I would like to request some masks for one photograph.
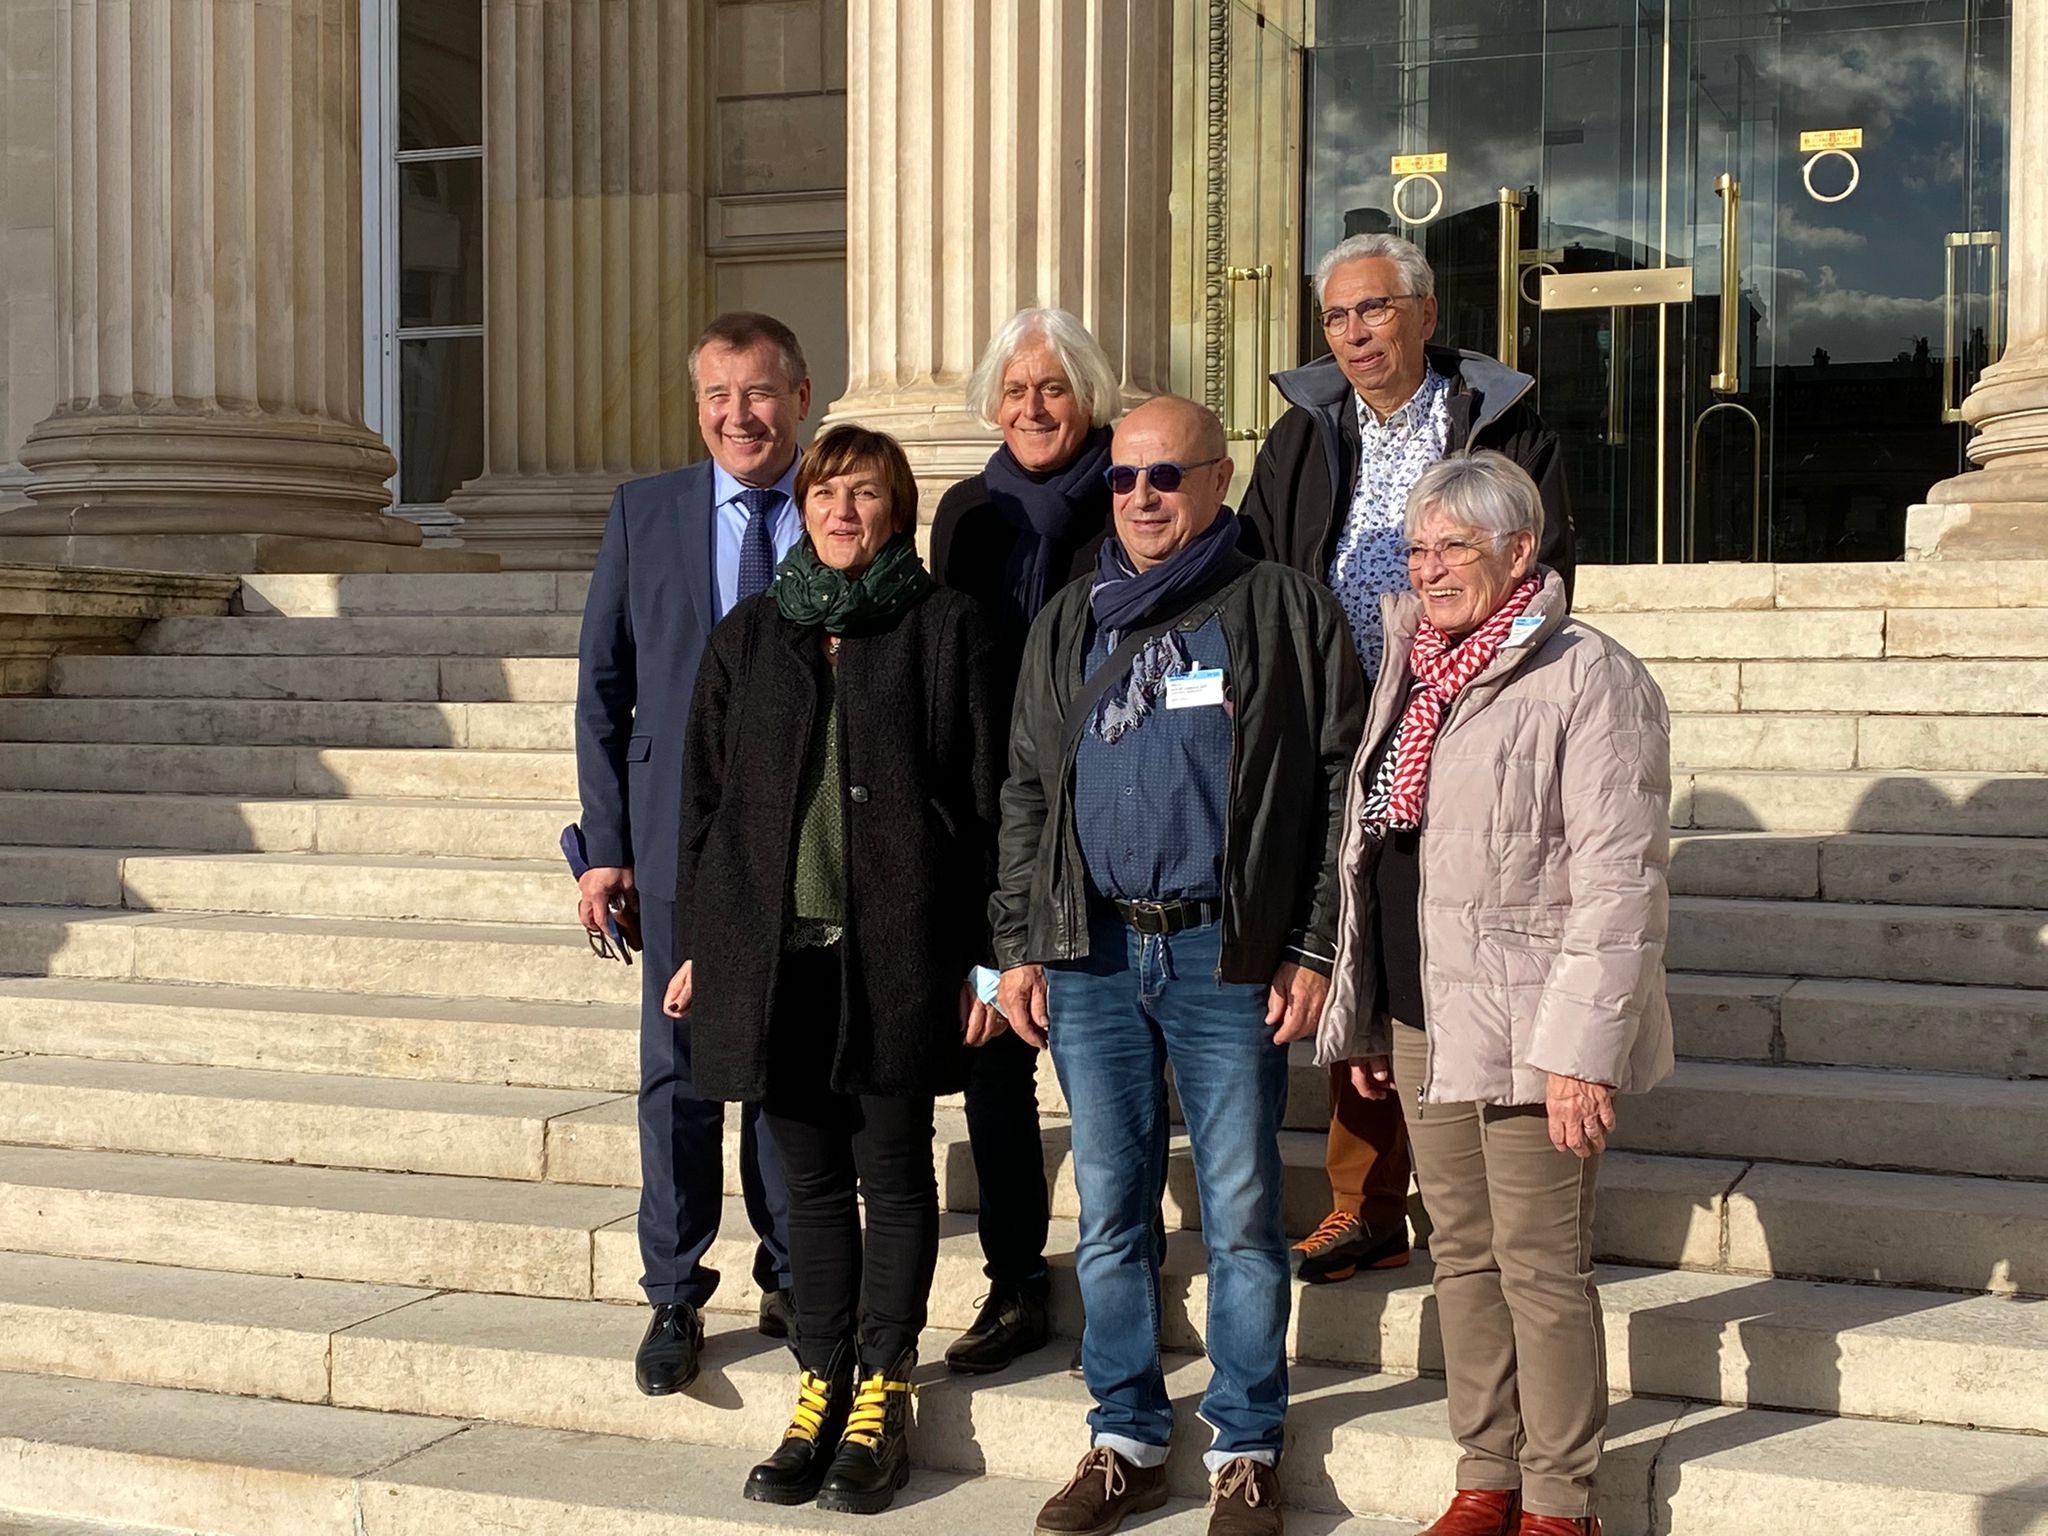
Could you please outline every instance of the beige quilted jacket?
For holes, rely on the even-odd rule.
[[[1528,613],[1541,619],[1454,700],[1434,749],[1423,818],[1420,933],[1429,1066],[1421,1097],[1430,1102],[1541,1103],[1552,1071],[1640,1093],[1672,1072],[1673,1044],[1663,965],[1668,916],[1669,726],[1663,695],[1640,662],[1610,638],[1568,616],[1561,579],[1550,572]],[[1419,598],[1402,593],[1383,599],[1389,663],[1378,680],[1347,794],[1336,966],[1315,1049],[1319,1065],[1390,1051],[1389,1022],[1372,1012],[1379,963],[1371,942],[1372,873],[1360,821],[1367,763],[1404,708],[1412,684],[1405,662],[1420,616]]]

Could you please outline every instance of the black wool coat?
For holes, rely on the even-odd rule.
[[[997,692],[994,635],[971,599],[936,587],[881,633],[846,636],[836,666],[847,893],[842,997],[830,1079],[835,1092],[919,1096],[957,1091],[966,1081],[959,991],[971,968],[992,958],[986,911],[992,889],[1006,723]],[[691,1039],[694,1088],[704,1098],[758,1102],[768,1091],[774,993],[788,912],[802,776],[824,673],[819,629],[791,624],[767,595],[741,604],[713,631],[701,666],[687,734],[680,840],[676,955],[694,961]]]

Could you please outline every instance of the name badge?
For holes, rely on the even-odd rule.
[[[1508,647],[1516,647],[1524,644],[1533,638],[1543,625],[1545,619],[1541,616],[1523,615],[1511,621],[1510,632],[1504,644]]]
[[[1209,706],[1220,706],[1225,703],[1223,670],[1218,668],[1196,670],[1166,679],[1166,701],[1168,710]]]

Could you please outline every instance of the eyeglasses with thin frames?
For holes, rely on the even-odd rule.
[[[1114,495],[1128,495],[1134,492],[1141,477],[1145,478],[1153,489],[1163,494],[1171,494],[1179,489],[1187,473],[1222,462],[1223,456],[1218,456],[1187,464],[1165,461],[1142,466],[1112,464],[1103,471],[1104,478]]]
[[[1326,332],[1341,332],[1347,329],[1349,320],[1354,316],[1369,329],[1380,329],[1391,323],[1398,312],[1396,306],[1400,300],[1415,297],[1411,295],[1392,295],[1377,297],[1368,297],[1349,307],[1332,307],[1321,312],[1321,322]]]
[[[605,934],[586,929],[586,936],[591,952],[600,959],[623,961],[629,968],[633,963],[629,951],[622,945],[615,948]]]
[[[1399,547],[1407,564],[1412,568],[1424,562],[1429,556],[1434,555],[1446,566],[1454,568],[1468,566],[1478,561],[1482,556],[1498,546],[1500,539],[1495,536],[1476,541],[1455,539],[1432,545],[1405,543]]]

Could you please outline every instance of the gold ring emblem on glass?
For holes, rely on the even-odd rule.
[[[1860,183],[1860,166],[1855,154],[1840,148],[1823,148],[1813,153],[1803,164],[1802,177],[1806,191],[1817,202],[1827,204],[1841,203],[1855,192]],[[1834,194],[1823,194],[1814,187],[1813,175],[1816,167],[1822,160],[1832,156],[1842,158],[1849,167],[1849,182],[1843,190]]]
[[[1422,226],[1436,219],[1442,211],[1445,198],[1444,188],[1435,175],[1425,172],[1411,172],[1400,177],[1395,183],[1391,199],[1393,211],[1408,226]],[[1419,215],[1410,214],[1401,201],[1403,194],[1410,183],[1425,182],[1434,194],[1434,199],[1426,212]]]

